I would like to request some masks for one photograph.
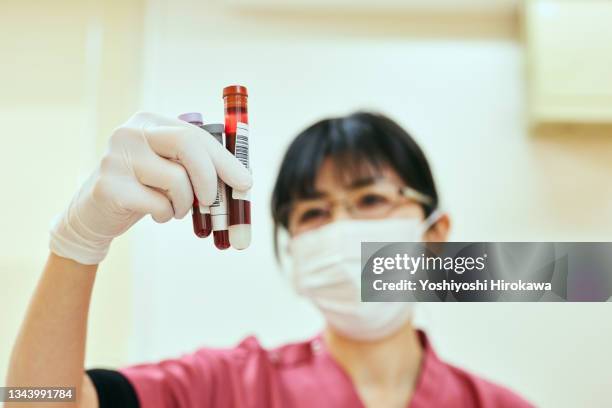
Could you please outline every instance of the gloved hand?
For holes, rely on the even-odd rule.
[[[98,167],[76,194],[65,212],[55,220],[51,230],[50,249],[57,255],[74,260],[82,264],[97,264],[103,260],[107,253],[112,240],[124,232],[146,214],[150,214],[155,221],[161,223],[169,221],[172,217],[181,218],[187,214],[192,206],[195,193],[200,203],[207,205],[213,204],[217,191],[217,175],[230,186],[238,190],[245,191],[251,187],[252,179],[248,170],[228,151],[207,132],[191,124],[150,113],[137,113],[123,125],[115,130],[110,138],[109,147]]]

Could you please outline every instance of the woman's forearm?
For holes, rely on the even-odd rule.
[[[91,175],[75,195],[68,207],[51,226],[49,245],[52,251],[30,305],[12,353],[7,380],[9,386],[78,387],[79,407],[95,407],[97,403],[95,390],[88,376],[83,373],[87,320],[91,294],[97,268],[108,252],[111,242],[148,213],[159,223],[186,216],[196,197],[202,205],[210,205],[215,201],[218,174],[228,186],[242,192],[251,188],[252,178],[248,169],[233,155],[204,130],[182,121],[151,113],[142,112],[135,115],[113,132],[105,155]]]
[[[7,377],[7,387],[76,387],[78,397],[84,381],[84,361],[87,321],[90,301],[97,265],[83,265],[71,260],[60,257],[52,253],[49,257],[41,278],[31,300],[23,323],[13,349]]]

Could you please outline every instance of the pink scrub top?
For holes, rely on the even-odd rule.
[[[319,335],[313,339],[269,350],[262,347],[255,337],[248,337],[235,348],[225,349],[204,348],[180,358],[152,364],[145,364],[124,368],[120,370],[134,388],[142,408],[197,407],[201,408],[214,407],[284,408],[364,407],[349,377],[326,350]],[[413,395],[407,408],[440,407],[471,407],[520,408],[533,406],[507,389],[482,379],[441,361],[434,352],[424,333],[418,332],[424,351],[421,369]]]

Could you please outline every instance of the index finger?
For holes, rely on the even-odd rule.
[[[217,191],[217,173],[222,180],[231,187],[241,190],[248,189],[252,183],[250,172],[228,151],[220,144],[206,131],[195,126],[184,127],[168,126],[158,126],[149,128],[143,131],[151,149],[157,154],[177,161],[185,167],[189,175],[197,197],[205,205],[213,204]]]

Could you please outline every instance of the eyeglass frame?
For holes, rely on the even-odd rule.
[[[433,198],[409,186],[394,186],[397,187],[398,199],[396,203],[388,209],[387,214],[398,208],[401,204],[401,198],[407,198],[418,204],[425,206],[429,206],[433,204]],[[344,195],[344,197],[332,199],[325,199],[329,204],[329,208],[333,208],[340,204],[349,214],[353,215],[352,203],[348,203],[348,197]],[[291,202],[287,203],[281,211],[286,214],[284,216],[286,220],[286,227],[289,233],[291,233],[290,216],[292,209],[298,199]],[[380,183],[380,181],[374,181],[372,184]],[[318,226],[312,229],[320,228]],[[385,216],[380,217],[385,219]],[[396,184],[394,183],[388,182],[391,184]]]

